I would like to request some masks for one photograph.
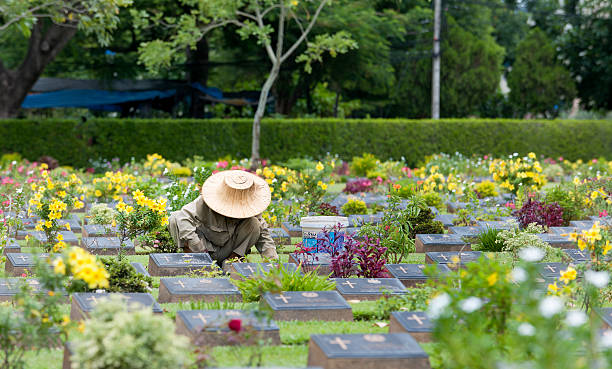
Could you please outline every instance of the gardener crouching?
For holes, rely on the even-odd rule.
[[[254,245],[263,257],[267,259],[278,259],[276,247],[266,223],[261,215],[271,202],[271,192],[267,183],[261,178],[248,172],[239,170],[232,170],[217,173],[208,178],[202,186],[201,195],[195,200],[170,215],[168,229],[179,248],[186,252],[208,252],[215,261],[221,266],[226,259],[243,258],[250,249]]]

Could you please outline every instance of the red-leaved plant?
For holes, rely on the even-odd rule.
[[[559,204],[555,202],[551,204],[546,204],[537,200],[529,199],[520,209],[514,212],[514,216],[518,219],[520,226],[524,228],[533,223],[546,227],[557,227],[563,225],[563,210]]]

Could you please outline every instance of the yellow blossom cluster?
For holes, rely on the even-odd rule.
[[[420,168],[415,171],[416,176],[423,180],[417,182],[421,186],[424,193],[435,192],[441,192],[446,190],[457,195],[463,195],[463,187],[461,184],[461,180],[456,175],[450,174],[446,177],[441,173],[439,171],[439,165],[434,165],[428,170],[424,167]]]
[[[535,153],[530,153],[526,158],[521,158],[511,159],[507,161],[499,159],[492,160],[489,167],[489,172],[495,181],[499,183],[500,187],[506,189],[511,192],[517,192],[520,186],[536,191],[543,187],[546,183],[546,179],[542,172],[541,164],[537,161]]]
[[[51,264],[55,273],[64,275],[69,272],[76,279],[84,281],[90,289],[99,288],[109,288],[109,274],[97,260],[95,256],[90,254],[82,248],[77,247],[73,247],[64,255],[53,260]]]
[[[160,155],[156,153],[147,155],[144,165],[144,169],[152,175],[156,176],[160,176],[166,168],[171,167],[171,162],[165,159]]]
[[[161,217],[161,225],[164,226],[168,224],[168,219],[166,207],[167,205],[167,199],[160,197],[156,199],[151,199],[146,196],[143,192],[139,190],[135,190],[132,194],[133,199],[135,203],[138,207],[148,209],[157,215]],[[118,211],[130,214],[136,210],[132,205],[126,205],[122,200],[117,204],[116,208]]]
[[[113,199],[117,201],[120,199],[120,195],[127,194],[136,181],[136,179],[133,175],[119,171],[115,172],[106,172],[104,177],[96,178],[92,181],[93,188],[91,192],[94,197],[98,198]]]
[[[577,271],[572,267],[568,265],[568,269],[560,271],[559,281],[563,283],[563,285],[558,285],[556,280],[554,283],[548,285],[548,294],[554,295],[565,294],[569,294],[572,290],[567,286],[570,282],[576,279],[577,275]]]
[[[256,174],[260,176],[267,182],[270,187],[271,192],[273,193],[276,198],[281,198],[282,193],[286,193],[289,189],[289,185],[296,183],[296,176],[295,172],[287,168],[273,165],[274,166],[265,167],[261,169],[257,169]]]
[[[587,248],[592,253],[601,253],[601,255],[606,256],[612,249],[612,245],[610,244],[610,240],[604,240],[602,233],[602,228],[599,222],[597,222],[588,230],[582,230],[581,233],[573,232],[569,234],[564,234],[564,236],[568,236],[571,241],[576,241],[581,251]]]

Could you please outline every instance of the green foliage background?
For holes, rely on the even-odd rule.
[[[262,157],[278,161],[285,161],[292,158],[309,156],[315,158],[334,153],[347,160],[365,153],[371,153],[382,159],[404,157],[407,163],[414,166],[426,155],[443,152],[449,153],[507,155],[516,152],[523,155],[531,151],[550,157],[562,156],[570,160],[604,157],[612,158],[612,122],[603,120],[533,120],[455,119],[430,120],[380,119],[347,120],[333,119],[266,119],[262,125]],[[89,158],[119,158],[125,162],[132,157],[140,159],[151,153],[158,153],[171,160],[178,161],[197,155],[213,161],[228,154],[238,158],[249,157],[252,122],[248,119],[173,120],[155,119],[94,119],[89,121],[43,119],[39,120],[0,120],[0,153],[20,152],[26,159],[35,160],[44,155],[54,156],[63,165],[86,167]]]

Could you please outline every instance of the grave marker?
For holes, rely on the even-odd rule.
[[[96,305],[105,299],[109,298],[110,295],[119,296],[126,302],[129,310],[145,308],[151,308],[155,314],[162,314],[163,311],[160,305],[156,302],[151,294],[147,293],[108,293],[74,293],[72,296],[72,302],[71,306],[70,319],[74,321],[84,320],[89,317],[89,314],[95,309]]]
[[[6,271],[8,275],[15,276],[20,276],[25,273],[32,273],[35,265],[35,257],[42,258],[48,258],[50,254],[44,253],[39,254],[19,253],[10,253],[6,255],[5,271]]]
[[[604,329],[612,329],[612,307],[605,307],[607,308],[602,308],[597,310],[597,311],[601,318],[604,324],[603,330]]]
[[[307,272],[313,270],[317,270],[318,275],[329,275],[331,272],[331,255],[328,253],[293,253],[289,255],[289,263],[293,263],[297,265],[301,265],[302,271]]]
[[[580,220],[578,221],[570,221],[570,226],[582,230],[587,230],[592,228],[595,223],[595,221],[591,220]],[[601,226],[601,221],[600,224]]]
[[[568,268],[568,264],[562,263],[537,263],[540,275],[546,280],[544,281],[549,281],[555,279],[559,279],[561,270],[565,270]]]
[[[467,207],[467,203],[458,201],[450,201],[446,203],[448,213],[454,213],[461,209],[465,209]]]
[[[328,369],[339,369],[343,368],[360,369],[389,369],[393,368],[430,369],[428,356],[410,334],[404,333],[391,333],[389,334],[346,334],[312,335],[309,344],[308,365],[319,366]]]
[[[20,290],[21,284],[25,282],[35,291],[40,291],[41,287],[40,283],[35,279],[8,278],[9,279],[0,279],[0,302],[10,301]]]
[[[579,229],[575,227],[549,227],[548,232],[549,233],[559,235],[568,234],[575,232],[581,233]]]
[[[382,298],[383,294],[390,295],[400,295],[406,293],[406,290],[403,284],[396,278],[336,278],[332,280],[336,283],[336,289],[346,300],[376,300]]]
[[[536,234],[536,236],[553,247],[564,249],[573,249],[577,247],[577,243],[572,241],[567,237],[556,234],[544,233],[542,234]]]
[[[389,328],[389,333],[408,333],[419,343],[431,341],[431,334],[433,327],[432,323],[424,312],[420,312],[416,311],[412,312],[406,311],[397,311],[391,313]]]
[[[454,225],[454,220],[458,217],[454,214],[439,214],[435,216],[434,221],[440,221],[443,225],[446,228],[453,227]]]
[[[262,333],[262,339],[266,340],[271,345],[280,345],[279,327],[274,321],[265,319],[258,319],[251,311],[231,310],[182,310],[177,312],[176,317],[176,332],[190,338],[192,342],[207,347],[225,345],[235,345],[237,341],[232,341],[228,335],[229,329],[228,324],[231,319],[238,319],[242,320],[242,327],[250,326],[257,332]]]
[[[365,224],[377,224],[382,221],[383,213],[378,213],[376,214],[360,214],[348,215],[349,226],[359,227]]]
[[[206,302],[223,301],[227,300],[234,301],[242,301],[241,295],[237,287],[231,283],[228,279],[222,278],[161,278],[160,281],[158,302],[163,303],[173,303],[183,301],[201,300]]]
[[[459,266],[462,267],[466,264],[470,262],[474,261],[480,257],[482,253],[479,251],[465,251],[463,252],[430,252],[426,253],[425,261],[429,264],[443,264],[447,265],[450,269],[456,270]]]
[[[85,239],[85,237],[114,237],[118,234],[116,225],[115,227],[109,225],[91,224],[87,224],[82,227],[82,235]]]
[[[130,263],[136,270],[139,273],[147,277],[151,277],[149,273],[141,263],[135,262],[131,262],[133,263]]]
[[[119,237],[82,237],[82,246],[89,252],[96,255],[117,255],[119,252],[121,243]],[[121,249],[124,254],[129,255],[135,255],[135,249],[134,245],[131,240],[126,240],[122,248]]]
[[[291,238],[289,234],[282,228],[270,228],[269,230],[272,238],[274,241],[276,245],[290,245],[291,243]]]
[[[430,278],[422,272],[425,268],[425,265],[421,264],[385,264],[387,271],[395,278],[401,281],[405,287],[415,287],[426,282]],[[437,264],[438,271],[443,273],[450,272],[450,270],[446,264]]]
[[[263,272],[268,272],[272,268],[276,267],[277,264],[273,263],[231,263],[229,268],[231,279],[242,279],[251,277],[255,275],[259,275]],[[283,266],[286,270],[293,272],[297,269],[297,265],[293,263],[284,263]]]
[[[452,226],[454,227],[449,227],[449,233],[458,235],[459,237],[476,238],[477,238],[480,233],[484,231],[483,227],[477,226]]]
[[[518,224],[514,221],[505,221],[501,220],[503,221],[478,221],[476,222],[478,226],[484,229],[491,228],[489,229],[506,230],[510,230],[516,228],[518,228]]]
[[[293,225],[292,223],[288,222],[282,222],[281,227],[288,233],[290,237],[302,237],[302,231],[300,226]]]
[[[17,242],[15,239],[9,238],[7,243],[4,249],[3,254],[12,253],[20,253],[21,251],[21,247]]]
[[[417,234],[415,238],[415,253],[423,253],[435,251],[445,252],[452,251],[470,251],[471,247],[469,243],[464,242],[459,236],[452,234]]]
[[[274,319],[283,321],[294,320],[306,321],[311,320],[334,321],[353,321],[353,316],[351,307],[346,301],[337,291],[287,291],[280,294],[276,293],[265,293],[261,302],[266,304],[272,309]]]
[[[586,250],[572,249],[564,249],[563,252],[569,256],[575,263],[582,263],[590,260],[590,256],[589,252],[585,249]]]
[[[149,257],[148,271],[153,276],[175,276],[182,275],[202,269],[211,270],[212,268],[212,259],[208,253],[165,253],[161,254],[150,254]]]
[[[67,219],[62,219],[58,220],[59,225],[63,228],[64,228],[67,222],[70,226],[70,230],[73,232],[77,233],[81,233],[82,232],[82,228],[80,220],[77,215],[77,220],[73,218],[72,217]]]
[[[63,241],[67,244],[75,246],[79,246],[80,242],[75,233],[71,231],[61,231],[57,232],[63,236]],[[29,231],[28,233],[32,238],[41,243],[47,243],[47,237],[44,232],[36,231]]]

